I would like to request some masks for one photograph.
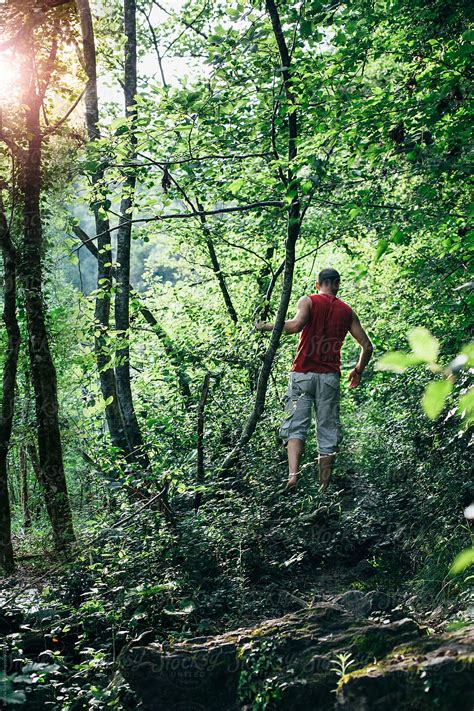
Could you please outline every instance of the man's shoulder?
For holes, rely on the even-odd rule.
[[[353,314],[354,312],[351,306],[342,300],[338,298],[339,308],[347,314],[348,316]]]
[[[351,306],[346,302],[340,299],[338,299],[341,305],[347,309],[353,310]]]
[[[307,306],[311,307],[312,303],[311,295],[304,295],[299,298],[298,302],[298,306]]]

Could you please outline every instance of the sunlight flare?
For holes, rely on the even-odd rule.
[[[11,101],[16,90],[17,89],[20,76],[18,68],[13,59],[0,56],[0,103],[6,103]]]

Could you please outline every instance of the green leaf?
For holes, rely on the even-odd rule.
[[[413,354],[417,356],[422,362],[432,363],[436,363],[439,351],[439,342],[425,327],[420,327],[413,330],[408,334],[408,338]]]
[[[472,387],[460,397],[458,405],[458,413],[461,418],[465,421],[465,426],[468,427],[472,424],[474,424],[474,387]]]
[[[117,136],[127,132],[129,128],[128,124],[129,122],[127,118],[121,117],[112,121],[110,125],[110,130]]]
[[[450,575],[457,575],[462,572],[469,567],[474,564],[474,547],[473,547],[462,550],[456,557],[453,562],[449,571]]]
[[[383,255],[387,250],[389,245],[388,241],[385,239],[381,239],[378,244],[376,250],[374,258],[374,262],[376,263],[380,260]]]
[[[408,368],[420,363],[419,359],[415,357],[411,354],[400,351],[393,351],[385,353],[376,364],[375,369],[379,371],[386,371],[398,373],[403,373]]]
[[[195,609],[195,603],[191,600],[181,600],[178,604],[176,609],[164,608],[163,611],[166,614],[172,616],[185,616],[191,614]]]
[[[312,32],[312,23],[310,20],[304,19],[301,22],[301,35],[303,38],[307,38],[311,36]]]
[[[85,161],[85,162],[81,164],[83,169],[86,173],[95,174],[97,171],[98,166],[98,162],[94,161]]]
[[[453,388],[453,383],[449,380],[440,380],[431,382],[426,387],[422,401],[422,405],[425,412],[428,417],[433,420],[437,418],[444,408],[446,400]]]
[[[238,178],[229,184],[228,188],[230,192],[234,195],[237,195],[241,189],[244,184],[244,180],[242,178]]]
[[[390,241],[396,244],[402,244],[406,242],[406,237],[404,233],[402,232],[398,226],[394,225],[391,230],[390,235]]]
[[[461,353],[463,355],[467,356],[467,364],[470,368],[474,366],[474,342],[471,342],[462,348]]]

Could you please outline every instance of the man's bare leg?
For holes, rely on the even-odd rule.
[[[301,458],[304,446],[304,441],[296,438],[290,438],[287,444],[287,448],[289,471],[287,486],[286,488],[290,489],[295,487],[297,483],[299,473]]]
[[[323,490],[327,489],[332,471],[336,456],[335,452],[331,454],[319,454],[318,460],[319,462],[319,481],[321,489]]]

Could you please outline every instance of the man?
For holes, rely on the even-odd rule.
[[[289,475],[286,491],[294,490],[297,484],[304,443],[311,423],[312,407],[316,409],[316,429],[318,446],[319,480],[322,489],[327,488],[334,463],[337,448],[342,439],[339,417],[340,385],[340,351],[348,331],[361,346],[360,356],[356,365],[349,374],[350,388],[356,388],[360,383],[362,374],[372,355],[373,347],[357,316],[351,307],[337,297],[340,284],[340,275],[335,269],[326,268],[319,273],[316,288],[319,293],[302,297],[298,302],[296,316],[284,323],[284,332],[291,334],[301,332],[297,353],[291,369],[288,388],[285,394],[285,408],[287,416],[280,429],[280,437],[287,446],[289,469]],[[261,331],[271,331],[275,324],[258,322],[254,326]]]

